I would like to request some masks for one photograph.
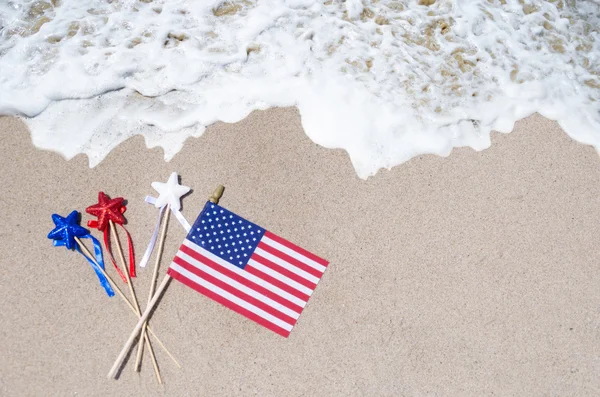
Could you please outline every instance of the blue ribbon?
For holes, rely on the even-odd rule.
[[[114,296],[114,292],[110,285],[107,278],[100,269],[105,270],[101,245],[99,241],[90,234],[88,230],[78,225],[79,212],[73,211],[65,218],[53,213],[52,218],[56,227],[48,234],[48,238],[52,239],[55,247],[60,246],[64,246],[68,249],[74,249],[85,257],[92,266],[99,280],[101,285],[105,290],[109,297]],[[82,239],[87,238],[91,239],[94,246],[94,250],[96,262],[83,253],[76,242],[75,237]]]
[[[86,258],[86,260],[90,263],[96,274],[100,282],[100,284],[105,290],[108,296],[111,297],[115,295],[115,294],[107,279],[99,268],[105,269],[104,264],[101,246],[100,242],[90,234],[82,236],[79,238],[88,238],[92,240],[94,248],[96,262],[83,253],[78,245],[74,245],[74,249]],[[54,240],[53,242],[54,246],[66,246],[65,240]]]

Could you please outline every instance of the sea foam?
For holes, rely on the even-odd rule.
[[[572,138],[600,149],[600,3],[596,0],[368,0],[263,0],[259,1],[161,0],[48,0],[42,1],[4,0],[0,5],[0,114],[21,115],[29,126],[35,146],[60,152],[68,158],[84,152],[94,167],[118,144],[133,135],[143,134],[149,147],[163,146],[166,160],[174,156],[189,136],[201,136],[206,126],[217,121],[237,122],[254,110],[278,106],[298,106],[306,134],[318,145],[346,149],[358,174],[363,178],[424,153],[448,155],[453,147],[469,146],[479,151],[490,146],[490,131],[511,132],[515,121],[537,112],[558,122]]]

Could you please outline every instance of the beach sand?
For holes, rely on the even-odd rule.
[[[119,145],[97,168],[89,169],[84,155],[67,162],[57,154],[34,148],[24,124],[15,118],[0,118],[1,256],[0,394],[6,396],[74,395],[91,396],[161,395],[184,396],[452,396],[515,395],[519,396],[600,395],[600,369],[600,158],[593,148],[574,143],[555,123],[536,115],[518,123],[511,135],[494,134],[490,150],[457,149],[447,158],[423,156],[364,181],[357,177],[345,152],[318,147],[304,135],[296,109],[278,109],[254,113],[238,124],[214,124],[200,139],[190,139],[171,162],[165,163],[161,149],[147,149],[141,136]],[[95,204],[98,190],[128,199],[128,225],[140,259],[153,229],[158,210],[142,201],[152,191],[151,181],[165,181],[173,170],[195,191],[183,200],[183,214],[192,222],[218,183],[227,186],[221,204],[332,262],[289,338],[282,338],[175,281],[170,284],[150,324],[184,367],[178,370],[157,346],[156,351],[165,384],[157,386],[147,354],[141,374],[133,373],[131,357],[116,381],[105,376],[137,320],[117,297],[108,299],[90,267],[80,255],[52,245],[45,235],[53,228],[51,213],[65,214]],[[186,233],[171,217],[161,274],[165,271]],[[133,285],[145,302],[151,271],[145,268]]]

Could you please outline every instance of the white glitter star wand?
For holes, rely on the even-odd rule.
[[[161,282],[148,305],[122,349],[110,370],[107,376],[109,378],[114,378],[126,355],[147,320],[171,278],[171,276],[167,273]],[[210,202],[217,204],[224,191],[224,187],[220,184],[209,199]]]
[[[158,242],[158,247],[149,292],[148,303],[149,305],[153,297],[160,263],[170,214],[170,208],[176,214],[180,214],[181,204],[181,197],[190,192],[190,187],[185,186],[178,184],[178,176],[176,172],[173,172],[166,183],[156,182],[152,182],[152,187],[159,193],[159,197],[155,200],[154,205],[161,210],[159,217],[160,224],[160,217],[164,214],[160,236]],[[153,238],[142,260],[141,266],[144,267],[148,261],[154,245],[157,230],[156,228]],[[139,344],[134,367],[134,371],[139,371],[144,347],[143,344]],[[148,325],[145,321],[142,326],[142,335]]]

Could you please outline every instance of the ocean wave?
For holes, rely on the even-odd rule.
[[[596,1],[552,0],[357,0],[335,1],[294,0],[238,1],[143,0],[133,1],[87,0],[10,0],[0,5],[0,114],[24,116],[36,146],[61,152],[68,159],[80,153],[88,154],[91,167],[97,164],[119,143],[136,134],[143,134],[149,147],[163,146],[167,160],[180,150],[186,138],[203,134],[205,127],[217,121],[237,122],[254,110],[280,106],[298,106],[306,134],[318,145],[346,149],[359,176],[366,177],[425,153],[448,155],[453,147],[468,146],[480,150],[490,146],[490,131],[510,132],[515,121],[537,112],[558,122],[572,138],[600,149],[600,3]]]

